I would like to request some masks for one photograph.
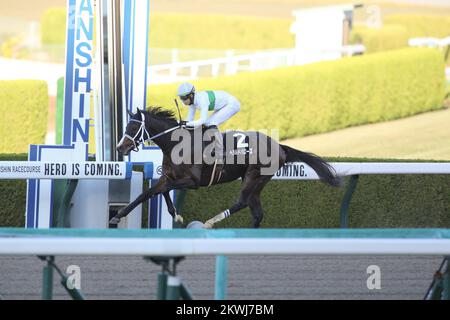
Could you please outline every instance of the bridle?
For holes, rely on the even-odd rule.
[[[141,120],[139,120],[131,118],[129,122],[136,122],[140,124],[139,130],[136,133],[133,137],[128,134],[126,131],[118,145],[122,144],[124,139],[127,138],[133,142],[133,151],[139,151],[139,145],[140,145],[149,139],[150,136],[146,128],[145,123],[145,116],[143,113],[139,113],[141,118]],[[145,139],[145,137],[146,136],[149,138]]]
[[[181,127],[181,124],[169,129],[168,129],[153,136],[151,136],[146,128],[145,123],[145,115],[143,112],[139,112],[141,119],[141,120],[134,119],[130,119],[130,122],[136,122],[140,124],[139,130],[138,130],[134,136],[134,137],[130,136],[126,131],[119,143],[119,145],[122,143],[125,138],[127,138],[133,142],[133,151],[139,151],[139,146],[149,140],[152,140],[170,132],[171,132]]]

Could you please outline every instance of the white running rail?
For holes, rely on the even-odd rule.
[[[194,61],[178,62],[149,66],[148,69],[148,83],[167,83],[191,79],[196,79],[201,76],[214,77],[221,75],[233,75],[239,72],[246,71],[255,72],[253,71],[268,70],[279,67],[287,67],[297,65],[298,56],[295,49],[278,49],[274,50],[265,50],[250,54],[238,55],[233,55],[230,50],[226,57],[207,59]],[[362,45],[349,45],[341,47],[338,51],[342,56],[350,56],[365,52],[365,47]],[[328,50],[331,52],[336,52],[336,50]]]

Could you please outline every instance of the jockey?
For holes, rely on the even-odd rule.
[[[178,89],[178,95],[184,105],[189,106],[189,111],[187,120],[184,124],[188,127],[196,127],[204,125],[208,127],[206,133],[211,132],[215,138],[216,159],[221,162],[223,159],[223,147],[222,136],[218,130],[218,126],[230,118],[240,110],[240,102],[232,95],[224,91],[202,91],[196,92],[194,86],[189,83],[182,83]],[[193,120],[197,109],[200,109],[200,118],[197,120]],[[208,118],[208,111],[213,111],[213,113]]]
[[[234,96],[224,91],[202,91],[196,92],[194,86],[189,83],[182,83],[178,89],[178,94],[184,105],[189,106],[189,111],[186,126],[191,127],[195,127],[205,125],[208,127],[214,126],[216,127],[223,123],[240,110],[240,103]],[[194,121],[194,117],[197,109],[200,109],[200,119]],[[208,111],[214,111],[210,117],[208,117]]]

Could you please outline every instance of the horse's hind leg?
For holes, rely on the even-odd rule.
[[[248,204],[249,207],[253,218],[253,227],[258,229],[263,218],[263,211],[260,196],[262,190],[265,186],[270,180],[272,176],[261,176],[258,180],[253,191],[249,197]]]
[[[259,195],[254,195],[252,194],[249,199],[249,207],[251,211],[251,213],[253,217],[253,227],[258,229],[263,218],[263,212],[261,203]]]
[[[255,181],[249,173],[243,180],[240,194],[239,199],[233,206],[210,219],[204,223],[204,228],[212,228],[214,224],[219,222],[233,214],[247,207],[249,198],[255,186]]]
[[[250,172],[246,175],[243,181],[240,196],[238,202],[228,209],[220,213],[211,219],[204,223],[205,228],[212,228],[214,224],[219,222],[233,214],[249,206],[249,202],[255,194],[259,201],[259,195],[261,191],[265,185],[271,178],[271,176],[263,176],[259,175],[259,170]],[[261,217],[257,223],[258,227],[262,217],[262,208],[259,212]],[[252,201],[255,202],[255,207],[256,205],[255,200]]]
[[[247,207],[248,205],[248,200],[250,193],[251,190],[246,189],[242,189],[241,192],[239,199],[233,206],[210,219],[205,222],[204,225],[205,228],[212,228],[214,224],[215,224],[230,216],[230,215]]]

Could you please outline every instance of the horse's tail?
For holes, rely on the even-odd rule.
[[[343,185],[343,181],[341,177],[337,176],[335,169],[328,163],[315,154],[301,151],[290,147],[285,145],[280,145],[287,154],[286,162],[294,162],[299,161],[304,162],[312,168],[318,175],[321,180],[335,187],[339,187]]]

